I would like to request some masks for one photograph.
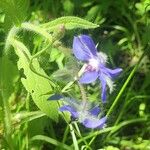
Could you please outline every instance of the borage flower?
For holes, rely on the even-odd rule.
[[[102,128],[104,125],[106,121],[106,117],[104,117],[100,119],[99,118],[98,116],[100,112],[100,108],[97,106],[93,106],[91,103],[83,101],[80,102],[74,99],[66,97],[63,97],[59,95],[54,95],[50,97],[49,100],[62,100],[68,104],[66,105],[65,105],[59,108],[59,109],[61,112],[66,111],[68,111],[71,115],[72,118],[76,119],[85,126],[85,127],[94,129],[95,128]]]
[[[112,78],[113,78],[118,75],[123,70],[120,68],[114,69],[110,69],[106,67],[107,57],[108,56],[104,53],[100,52],[98,53],[95,45],[93,41],[90,36],[84,35],[80,35],[82,36],[74,37],[73,44],[73,52],[76,58],[86,63],[87,65],[85,69],[83,74],[80,79],[79,78],[80,83],[87,84],[93,82],[98,78],[100,80],[101,84],[102,92],[101,97],[104,103],[106,99],[106,90],[107,90],[106,86],[110,87],[109,88],[110,93],[112,92],[114,88],[114,84]]]

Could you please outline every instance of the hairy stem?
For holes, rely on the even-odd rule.
[[[87,65],[86,64],[84,65],[83,66],[78,73],[78,76],[75,76],[73,81],[71,81],[63,88],[61,92],[63,93],[67,91],[67,89],[69,89],[73,84],[83,73]]]

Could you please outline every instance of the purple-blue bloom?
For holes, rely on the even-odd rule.
[[[63,98],[59,98],[64,100],[63,101],[67,102],[67,105],[65,105],[59,108],[59,109],[61,112],[66,111],[68,111],[74,119],[79,119],[77,120],[85,126],[85,127],[94,129],[95,128],[101,128],[105,125],[106,119],[106,117],[104,117],[100,119],[99,118],[98,116],[100,112],[100,108],[98,106],[94,106],[90,103],[86,101],[87,102],[83,101],[77,101],[77,100],[66,97],[61,97]],[[59,97],[54,95],[49,98],[49,100],[55,100]],[[59,100],[58,98],[57,101],[58,100]]]
[[[101,84],[102,93],[100,94],[103,101],[104,103],[106,99],[106,95],[107,85],[109,88],[110,93],[112,92],[114,88],[114,84],[112,79],[118,75],[122,70],[121,68],[111,69],[110,69],[106,67],[107,59],[107,55],[104,53],[100,52],[98,53],[95,45],[93,41],[90,36],[84,35],[80,35],[82,36],[74,37],[73,44],[73,52],[76,58],[86,63],[87,65],[85,69],[83,74],[80,79],[80,83],[87,84],[93,82],[98,78],[100,80]]]

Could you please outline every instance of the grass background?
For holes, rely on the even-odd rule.
[[[0,0],[0,149],[13,149],[17,150],[32,149],[40,149],[44,150],[59,149],[87,149],[98,150],[96,149],[116,150],[120,149],[125,150],[150,150],[150,121],[149,117],[150,113],[150,107],[149,103],[150,95],[150,55],[149,51],[150,37],[150,0],[119,0],[115,1],[111,0],[81,0]],[[86,34],[90,35],[98,46],[98,50],[107,53],[109,60],[109,66],[113,68],[118,67],[123,68],[123,72],[120,77],[116,80],[116,85],[115,90],[108,98],[103,110],[105,114],[109,113],[107,125],[104,129],[98,130],[93,130],[85,129],[82,125],[74,123],[71,126],[66,123],[61,115],[56,111],[53,112],[53,117],[46,116],[34,103],[30,92],[27,92],[28,86],[23,86],[21,79],[26,78],[25,70],[26,64],[25,61],[23,69],[17,67],[18,59],[22,66],[24,57],[19,57],[15,54],[12,46],[10,46],[9,51],[5,51],[6,38],[10,30],[14,25],[20,27],[23,22],[29,22],[36,25],[40,25],[63,16],[75,16],[83,18],[100,26],[94,29],[84,29],[80,28],[72,30],[65,30],[62,39],[58,41],[59,47],[51,48],[38,57],[35,67],[40,66],[51,79],[57,81],[61,90],[71,79],[70,72],[63,74],[62,70],[64,67],[73,68],[74,71],[78,70],[78,65],[74,59],[69,57],[72,46],[73,36],[81,34]],[[32,32],[23,30],[16,38],[25,44],[32,56],[40,51],[46,44],[41,36]],[[43,78],[41,76],[39,84],[39,78],[35,79],[34,75],[31,75],[30,81],[27,85],[32,84],[35,91],[37,90],[39,94],[44,92],[47,93],[49,88],[51,93],[55,93],[57,89],[49,87]],[[86,87],[88,98],[92,101],[98,100],[100,93],[98,84],[93,84]],[[80,98],[80,91],[75,83],[70,89],[69,94],[76,98]],[[48,111],[56,106],[53,104],[49,104]],[[73,131],[69,129],[73,127]],[[57,29],[52,32],[57,32]],[[39,87],[37,88],[37,83]],[[112,106],[114,106],[111,111]]]

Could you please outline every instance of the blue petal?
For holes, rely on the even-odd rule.
[[[91,55],[97,56],[97,50],[95,45],[91,37],[86,35],[83,35],[79,36],[79,37],[82,43],[83,43],[87,46],[85,46],[90,52],[91,53],[93,54]]]
[[[90,111],[91,114],[95,116],[99,116],[98,115],[100,112],[100,108],[96,106],[97,107],[92,108]]]
[[[96,50],[95,45],[93,41],[89,36],[81,35],[82,36],[74,37],[73,44],[73,52],[76,58],[82,61],[87,61],[91,58],[93,58],[93,56],[97,56],[96,54]]]
[[[78,116],[78,114],[76,110],[74,109],[76,108],[74,108],[69,105],[65,105],[59,108],[59,109],[61,112],[66,111],[70,112],[72,117],[75,118],[79,117]]]
[[[103,102],[106,102],[106,89],[107,91],[106,86],[106,82],[103,77],[104,76],[100,76],[99,78],[101,82],[101,87],[102,89],[101,94],[101,98]]]
[[[111,77],[115,77],[119,75],[122,71],[122,69],[121,68],[113,69],[106,68],[106,71],[109,73]]]
[[[105,75],[109,77],[109,78],[113,78],[112,77],[109,71],[110,71],[110,69],[105,67],[105,65],[104,64],[100,64],[99,68],[100,70],[100,74],[101,76]],[[103,78],[105,77],[100,77]]]
[[[98,77],[98,72],[94,71],[89,71],[85,72],[82,76],[79,81],[81,82],[79,83],[82,83],[87,84],[95,81]]]
[[[50,100],[59,100],[63,98],[63,96],[58,94],[55,94],[51,96],[47,99]]]
[[[101,118],[103,119],[94,119],[96,120],[92,119],[88,119],[88,118],[83,121],[82,123],[85,127],[90,128],[102,128],[104,125],[106,121],[106,117]]]

